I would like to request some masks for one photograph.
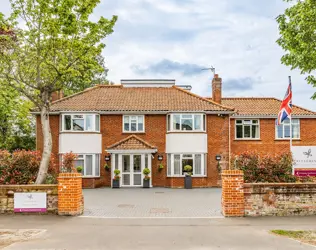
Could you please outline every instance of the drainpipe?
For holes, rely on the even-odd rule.
[[[229,170],[231,170],[231,118],[230,120],[231,115],[229,113],[229,134],[228,132],[229,140]]]

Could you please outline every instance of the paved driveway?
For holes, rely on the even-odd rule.
[[[222,217],[221,212],[221,189],[216,188],[190,189],[192,190],[181,189],[157,188],[144,189],[140,188],[122,188],[118,189],[102,188],[100,189],[88,189],[84,190],[84,194],[85,208],[83,216],[111,218],[198,218]]]

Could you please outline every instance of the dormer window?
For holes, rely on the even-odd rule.
[[[63,114],[62,117],[62,131],[73,132],[99,132],[100,130],[100,116],[97,114]]]
[[[205,115],[203,114],[171,114],[169,115],[168,116],[168,131],[171,132],[175,131],[184,132],[192,132],[190,131],[197,132],[204,132],[205,130]]]

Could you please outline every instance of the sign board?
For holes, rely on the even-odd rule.
[[[316,146],[292,146],[292,151],[294,163],[295,174],[301,176],[316,176]]]
[[[28,193],[14,193],[14,212],[46,212],[47,210],[47,198],[46,193],[30,192]]]

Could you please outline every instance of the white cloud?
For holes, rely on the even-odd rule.
[[[224,96],[272,96],[283,99],[287,85],[287,75],[292,75],[294,103],[312,109],[316,109],[316,101],[311,101],[310,97],[316,90],[307,84],[298,71],[292,71],[280,63],[280,59],[284,52],[275,42],[278,37],[278,28],[275,17],[283,12],[287,4],[279,0],[256,1],[250,0],[180,0],[102,0],[95,12],[95,17],[102,15],[109,18],[114,14],[120,17],[112,35],[106,39],[107,46],[104,52],[109,70],[109,79],[118,82],[124,78],[175,78],[178,84],[189,84],[193,86],[192,92],[203,95],[210,95],[209,80],[211,73],[207,72],[190,77],[176,71],[165,74],[151,71],[147,73],[134,71],[133,66],[137,65],[145,69],[164,60],[188,64],[209,66],[213,65],[223,79],[223,84],[237,82],[241,79],[251,79],[254,83],[248,88],[241,87],[238,92],[235,88],[225,89]],[[8,0],[3,0],[2,7],[7,10],[9,5]]]

